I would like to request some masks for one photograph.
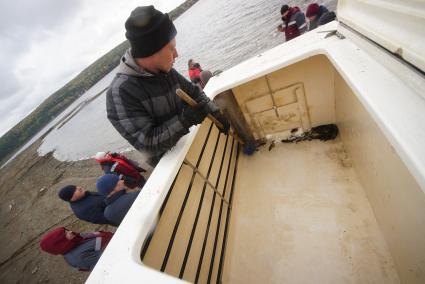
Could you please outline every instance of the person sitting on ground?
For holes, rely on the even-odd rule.
[[[104,215],[108,221],[117,226],[121,223],[131,206],[137,197],[140,191],[127,192],[125,186],[124,181],[116,175],[112,174],[106,174],[101,177],[97,180],[96,185],[98,192],[106,197],[105,201],[106,205]]]
[[[45,252],[55,255],[62,255],[67,263],[73,267],[81,271],[91,271],[94,267],[114,234],[110,232],[102,231],[87,233],[79,233],[68,230],[64,227],[60,227],[50,231],[43,235],[40,241],[40,248]]]
[[[200,82],[200,75],[203,70],[202,69],[199,63],[195,63],[193,59],[190,59],[188,62],[188,67],[189,77],[191,81],[195,84],[201,83]]]
[[[176,48],[176,29],[169,16],[157,10],[152,6],[142,6],[132,11],[125,24],[126,36],[130,43],[131,47],[122,57],[117,74],[113,80],[107,92],[106,102],[108,119],[115,128],[127,141],[148,158],[147,163],[154,168],[163,155],[175,145],[181,137],[187,134],[191,126],[200,124],[208,114],[212,115],[225,126],[219,130],[227,134],[230,126],[226,118],[220,111],[217,105],[206,96],[198,86],[193,84],[172,68],[174,61],[178,56]],[[191,107],[176,95],[176,91],[179,87],[197,102],[197,106]]]
[[[136,187],[142,188],[147,180],[139,173],[147,171],[140,167],[138,163],[128,158],[121,154],[108,152],[98,152],[93,158],[99,163],[102,170],[105,174],[111,174],[122,175],[125,184],[127,188],[133,189]]]
[[[278,32],[285,32],[286,41],[291,40],[307,31],[307,25],[306,21],[305,16],[298,7],[290,7],[287,5],[283,5],[281,8],[281,13],[283,24],[278,26]]]
[[[70,206],[76,217],[82,220],[95,224],[112,224],[104,217],[104,210],[106,207],[105,201],[105,196],[102,195],[96,192],[90,192],[85,190],[81,187],[73,185],[68,185],[62,188],[61,188],[58,194],[59,198],[69,203]]]
[[[308,30],[310,31],[318,27],[319,26],[332,21],[335,19],[335,13],[333,12],[329,12],[327,8],[325,6],[317,4],[318,3],[311,3],[307,8],[306,12],[306,16],[309,22],[309,26]]]

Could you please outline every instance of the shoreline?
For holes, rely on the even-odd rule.
[[[62,256],[55,256],[41,251],[39,247],[39,239],[47,231],[55,227],[64,226],[72,230],[83,232],[99,230],[105,230],[114,232],[116,228],[112,226],[91,224],[76,218],[67,203],[59,199],[57,195],[59,189],[68,184],[77,184],[90,191],[95,191],[95,183],[97,178],[103,174],[98,164],[92,159],[62,162],[54,158],[52,152],[42,156],[38,155],[37,150],[42,142],[42,138],[40,138],[0,170],[0,197],[2,201],[0,208],[0,224],[1,228],[0,237],[3,241],[0,245],[0,282],[5,283],[35,283],[46,282],[83,283],[90,273],[77,271],[66,263]],[[140,161],[140,154],[136,151],[126,152],[127,157]]]
[[[43,234],[53,228],[62,226],[80,232],[87,232],[101,230],[114,232],[117,228],[109,225],[97,225],[76,219],[68,203],[59,199],[57,194],[60,188],[69,184],[78,185],[90,191],[96,191],[95,182],[103,173],[99,165],[92,159],[86,159],[74,161],[59,161],[53,155],[52,151],[40,157],[37,151],[46,136],[55,128],[60,128],[88,104],[106,91],[103,90],[89,100],[82,102],[69,112],[31,144],[22,150],[18,149],[2,160],[0,171],[0,197],[2,201],[0,208],[0,237],[3,241],[0,245],[0,283],[83,283],[89,276],[89,272],[80,272],[68,265],[62,256],[49,254],[41,251],[39,247],[39,240]],[[188,10],[199,0],[187,0],[172,11],[170,16],[176,18]],[[138,161],[143,161],[142,156],[136,149],[125,153],[128,158]],[[40,131],[47,127],[47,123]],[[26,142],[20,146],[25,147]]]

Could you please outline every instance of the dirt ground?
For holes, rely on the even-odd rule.
[[[90,273],[80,272],[67,265],[62,256],[55,256],[42,252],[39,248],[39,239],[46,231],[59,226],[64,226],[78,232],[100,230],[116,231],[114,227],[94,225],[77,219],[73,214],[68,204],[58,198],[57,193],[61,187],[70,184],[80,185],[87,190],[95,191],[95,182],[98,177],[103,174],[98,164],[92,159],[73,162],[62,162],[55,159],[51,153],[41,157],[36,153],[41,141],[37,141],[2,169],[0,169],[0,265],[0,283],[83,283]],[[140,154],[136,152],[125,153],[127,157],[137,160]]]

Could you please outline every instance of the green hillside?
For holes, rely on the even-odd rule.
[[[63,87],[50,96],[32,112],[0,138],[0,163],[2,163],[27,142],[54,118],[56,117],[85,92],[116,67],[119,63],[119,61],[125,50],[129,48],[129,43],[125,41],[119,45],[96,61],[85,69],[78,75]],[[199,0],[188,0],[169,13],[171,19],[174,20]]]

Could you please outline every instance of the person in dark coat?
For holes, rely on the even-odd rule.
[[[89,192],[78,186],[72,185],[68,185],[59,190],[58,197],[69,203],[70,206],[76,217],[82,220],[95,224],[112,224],[104,217],[104,210],[106,207],[105,201],[105,196],[102,195],[96,192]]]
[[[111,174],[106,174],[101,177],[97,180],[96,185],[98,191],[101,195],[106,196],[105,202],[106,206],[104,213],[105,218],[111,223],[118,227],[130,208],[137,197],[140,191],[127,192],[125,186],[124,181],[120,179],[117,175]]]
[[[96,264],[113,235],[113,233],[103,231],[88,233],[78,233],[68,230],[64,227],[61,227],[54,229],[43,235],[40,241],[40,246],[41,250],[54,255],[62,255],[67,263],[71,266],[81,271],[91,271]]]
[[[337,19],[336,15],[334,11],[329,11],[331,12],[325,13],[320,17],[318,22],[318,26],[324,25]]]
[[[307,8],[306,12],[306,16],[309,22],[309,26],[308,30],[310,31],[318,27],[319,26],[335,20],[336,17],[334,12],[329,12],[327,8],[325,6],[317,4],[318,3],[311,3]]]
[[[287,5],[283,5],[281,8],[281,13],[283,24],[278,26],[278,31],[285,33],[286,41],[292,40],[307,31],[307,24],[305,18],[305,16],[298,7],[290,7]]]
[[[175,27],[169,16],[157,10],[152,6],[142,6],[132,10],[130,17],[125,21],[126,37],[130,43],[131,47],[121,59],[118,71],[107,92],[106,102],[107,116],[114,128],[132,145],[147,157],[147,163],[154,168],[161,157],[177,143],[180,138],[189,132],[189,128],[202,122],[208,114],[212,115],[225,126],[220,130],[227,134],[230,126],[226,118],[221,112],[217,105],[208,98],[200,87],[190,82],[173,68],[174,59],[178,57],[175,39],[177,32]],[[197,102],[197,106],[191,107],[176,95],[176,89],[182,89]]]

